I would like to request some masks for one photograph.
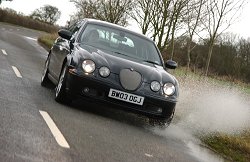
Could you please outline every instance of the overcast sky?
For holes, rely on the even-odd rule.
[[[57,23],[61,25],[65,25],[67,20],[69,20],[71,15],[75,12],[75,7],[74,3],[70,2],[68,1],[70,0],[14,0],[11,2],[5,1],[3,0],[1,6],[2,7],[10,8],[23,13],[26,15],[32,14],[31,13],[31,12],[38,8],[42,7],[47,4],[57,7],[61,12],[61,16],[58,22]]]
[[[70,19],[70,15],[74,14],[75,10],[75,8],[74,3],[70,2],[68,1],[70,0],[14,0],[11,2],[2,1],[1,7],[7,7],[23,13],[26,15],[28,15],[33,11],[38,8],[39,8],[47,4],[57,7],[61,12],[62,13],[61,17],[57,23],[60,25],[65,25],[66,21]],[[250,38],[250,3],[248,3],[243,10],[241,15],[235,23],[226,31],[231,32],[232,32],[241,36],[245,38]],[[130,27],[131,29],[135,27]]]

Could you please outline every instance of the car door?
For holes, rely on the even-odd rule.
[[[69,52],[69,41],[60,37],[58,37],[54,43],[53,47],[51,48],[50,65],[50,72],[57,81],[58,79],[61,67],[59,67],[61,62]]]
[[[59,36],[56,40],[52,48],[51,47],[50,70],[50,74],[51,72],[53,76],[57,81],[59,78],[59,77],[61,70],[63,62],[65,58],[70,52],[70,41],[63,38]],[[74,36],[80,28],[82,24],[83,21],[80,21],[70,26],[68,30],[72,32],[72,37],[74,37]]]

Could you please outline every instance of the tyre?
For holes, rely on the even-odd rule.
[[[169,123],[167,119],[161,119],[153,118],[149,118],[149,123],[151,126],[155,126],[166,127],[170,124],[170,121]]]
[[[153,126],[159,126],[163,128],[165,128],[169,126],[174,116],[174,111],[171,116],[168,118],[156,118],[152,117],[154,118],[149,118],[149,124]]]
[[[62,69],[61,72],[58,83],[56,86],[55,91],[55,99],[56,101],[61,103],[70,104],[72,100],[67,96],[66,90],[66,86],[67,70],[67,65],[65,64]]]
[[[44,67],[41,79],[41,86],[47,86],[50,82],[49,77],[48,79],[48,75],[49,69],[48,71],[49,63],[49,58],[51,57],[48,56],[46,61]]]

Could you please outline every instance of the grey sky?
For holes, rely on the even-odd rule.
[[[1,7],[7,7],[23,13],[27,15],[28,15],[33,11],[36,9],[41,7],[47,4],[57,7],[62,13],[61,17],[57,23],[60,25],[65,25],[66,21],[70,19],[70,15],[74,14],[75,10],[75,7],[73,3],[68,0],[14,0],[11,2],[2,1]],[[227,31],[228,32],[232,32],[241,36],[245,38],[250,38],[250,18],[249,20],[250,14],[250,3],[247,3],[243,10],[241,15],[237,20]],[[131,27],[131,26],[128,28],[135,29],[135,27]]]

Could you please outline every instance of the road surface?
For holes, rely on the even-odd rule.
[[[146,118],[114,108],[111,108],[97,103],[75,102],[70,106],[63,105],[54,101],[54,87],[45,88],[40,86],[40,79],[47,53],[37,42],[37,37],[43,33],[32,30],[6,24],[0,22],[0,126],[0,161],[33,161],[37,162],[42,161],[105,161],[132,161],[136,162],[143,161],[175,161],[179,162],[214,161],[219,159],[211,159],[209,153],[200,150],[199,146],[187,140],[181,140],[172,136],[166,136],[155,133],[154,128],[149,126]]]

